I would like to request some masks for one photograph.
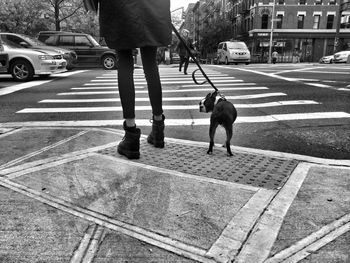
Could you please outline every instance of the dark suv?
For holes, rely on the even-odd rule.
[[[56,46],[64,48],[73,50],[77,53],[78,57],[78,66],[87,66],[102,65],[106,69],[115,69],[116,67],[117,56],[115,50],[100,45],[91,35],[82,33],[77,33],[58,31],[43,31],[39,32],[38,39],[48,45],[52,46]]]

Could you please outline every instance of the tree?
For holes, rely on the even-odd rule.
[[[4,21],[1,24],[1,29],[4,31],[27,34],[30,35],[34,34],[35,29],[44,27],[43,22],[44,24],[42,13],[44,9],[43,3],[41,1],[31,0],[22,1],[20,0],[0,0],[0,21]]]
[[[42,1],[44,4],[48,5],[47,14],[51,19],[52,20],[53,19],[55,26],[55,30],[60,31],[61,29],[61,24],[62,22],[66,22],[72,17],[79,15],[83,12],[83,1],[79,0],[46,0]]]
[[[0,22],[0,31],[19,33],[34,36],[40,31],[49,30],[62,30],[84,32],[95,36],[99,36],[99,27],[97,17],[92,14],[87,14],[83,7],[82,0],[10,0],[0,0]]]

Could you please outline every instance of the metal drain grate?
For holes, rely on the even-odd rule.
[[[234,156],[230,157],[226,157],[226,152],[219,149],[214,149],[214,155],[206,155],[207,148],[203,147],[184,144],[172,143],[166,142],[165,149],[158,149],[148,144],[145,140],[141,140],[141,158],[134,161],[136,162],[177,171],[194,175],[207,177],[259,187],[270,189],[276,189],[282,186],[298,164],[297,160],[289,160],[270,157],[256,154],[233,152]],[[100,151],[100,153],[117,157],[121,157],[117,152],[116,147]]]

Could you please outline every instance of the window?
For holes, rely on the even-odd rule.
[[[60,36],[59,41],[59,45],[68,46],[74,46],[74,37],[72,36]]]
[[[322,5],[322,0],[315,0],[315,5]]]
[[[327,18],[327,23],[326,27],[327,29],[331,29],[333,28],[334,18],[336,16],[332,15],[328,15]]]
[[[306,4],[306,0],[299,0],[299,5],[305,5]]]
[[[314,15],[313,28],[314,29],[319,29],[320,19],[321,16],[319,15]]]
[[[304,21],[305,15],[298,15],[298,23],[297,28],[299,29],[303,29],[304,27]]]
[[[281,29],[282,28],[283,20],[283,15],[282,14],[278,14],[277,17],[277,22],[276,27],[277,29]]]
[[[280,5],[284,5],[285,3],[285,1],[283,0],[278,0],[278,4]]]
[[[262,15],[262,18],[261,29],[267,29],[268,27],[268,16],[269,15],[266,14]]]
[[[329,0],[329,5],[335,5],[336,4],[336,0]]]
[[[78,46],[91,46],[91,44],[87,37],[85,36],[76,36],[75,39],[75,45]]]

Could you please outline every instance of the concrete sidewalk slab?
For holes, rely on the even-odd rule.
[[[43,231],[37,239],[50,239],[46,246],[54,246],[59,240],[52,237],[65,228],[68,233],[75,233],[71,226],[78,223],[84,226],[74,235],[80,242],[72,239],[60,246],[62,259],[72,262],[111,262],[117,258],[132,262],[195,262],[296,262],[306,260],[319,263],[340,262],[348,260],[348,251],[350,223],[349,200],[349,161],[328,160],[290,154],[234,147],[232,159],[227,157],[224,149],[217,146],[213,155],[206,155],[207,143],[195,142],[166,138],[166,148],[158,149],[148,145],[144,135],[141,139],[141,159],[129,161],[116,152],[116,147],[124,132],[106,128],[43,128],[10,129],[0,136],[1,149],[0,154],[5,158],[0,165],[0,192],[4,196],[0,204],[7,213],[0,214],[5,223],[4,232],[17,250],[0,255],[7,260],[26,260],[27,242],[37,235],[32,230],[32,220],[39,222],[40,212],[43,216]],[[32,248],[39,253],[38,262],[44,262],[50,254],[36,245]],[[28,227],[15,229],[11,227],[11,222],[28,223]],[[60,230],[47,215],[58,214],[57,223],[62,221]],[[24,241],[16,241],[20,232],[25,237]],[[11,228],[14,232],[15,239],[11,239]],[[59,258],[52,256],[54,263]]]
[[[266,262],[280,262],[292,258],[301,260],[305,257],[306,262],[350,262],[349,244],[350,244],[349,234],[341,236],[350,230],[350,168],[331,167],[316,165],[310,165],[307,175],[300,189],[287,214],[275,243],[271,251],[271,259]],[[337,239],[337,247],[332,244],[326,245]]]

